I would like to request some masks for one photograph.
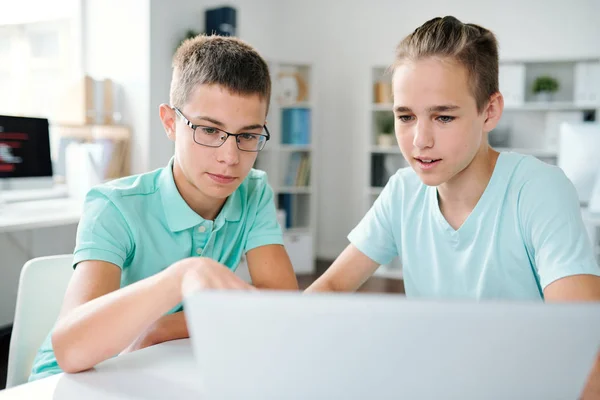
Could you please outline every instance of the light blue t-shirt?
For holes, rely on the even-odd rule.
[[[74,265],[85,260],[99,260],[112,263],[121,268],[121,288],[160,272],[178,260],[193,256],[201,256],[213,259],[235,271],[243,254],[252,249],[269,244],[283,244],[282,230],[277,221],[273,192],[263,171],[252,170],[235,192],[230,195],[221,211],[214,221],[204,219],[192,210],[177,191],[172,172],[173,158],[166,167],[145,174],[123,178],[94,188],[87,194],[83,214],[78,226],[76,246],[74,252]],[[34,360],[30,381],[62,372],[57,364],[49,334]],[[180,304],[170,312],[182,310]]]
[[[440,211],[436,187],[426,186],[411,168],[401,169],[391,178],[370,210],[348,237],[351,243],[375,262],[385,265],[398,255],[402,265],[406,295],[415,297],[476,299],[493,298],[522,300],[527,299],[543,300],[543,289],[557,279],[578,274],[600,275],[600,268],[596,262],[591,244],[583,223],[577,194],[573,185],[559,168],[545,163],[533,157],[512,153],[500,153],[489,184],[472,212],[458,230],[452,229]]]

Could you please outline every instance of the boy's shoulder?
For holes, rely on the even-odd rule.
[[[538,190],[550,190],[567,185],[571,184],[561,168],[555,165],[550,164],[533,156],[516,153],[502,153],[506,163],[509,167],[506,172],[511,174],[510,178],[511,184],[514,188],[521,190],[529,188],[535,188]]]
[[[159,185],[159,178],[164,168],[160,168],[146,173],[138,174],[120,178],[95,186],[89,193],[103,196],[113,201],[118,201],[124,198],[140,195],[148,195],[157,192]]]

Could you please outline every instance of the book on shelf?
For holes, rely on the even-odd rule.
[[[284,183],[285,186],[308,186],[310,181],[310,155],[306,153],[291,153],[288,168],[285,176]]]
[[[311,138],[311,110],[308,108],[287,108],[282,111],[282,144],[302,145],[306,145],[310,144]]]
[[[278,194],[278,208],[285,212],[285,228],[288,229],[293,226],[293,219],[296,208],[295,206],[296,202],[293,194],[286,193]]]

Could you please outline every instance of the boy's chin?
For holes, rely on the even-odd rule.
[[[204,192],[209,196],[215,199],[226,199],[236,190],[239,185],[234,185],[236,186],[230,186],[226,187],[220,186],[212,186],[207,188]]]
[[[444,183],[445,181],[441,176],[440,174],[425,173],[416,171],[419,177],[423,184],[427,186],[436,187]]]

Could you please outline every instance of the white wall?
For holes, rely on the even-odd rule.
[[[10,0],[0,0],[0,25],[26,24],[36,22],[60,19],[71,18],[77,10],[78,4],[80,0],[56,0],[52,1],[28,0],[21,0],[17,2]]]
[[[150,126],[150,48],[150,0],[83,0],[83,27],[84,71],[96,79],[111,78],[122,88],[123,123],[131,127],[133,137],[131,154],[132,158],[132,173],[145,172],[149,169],[152,144]]]

